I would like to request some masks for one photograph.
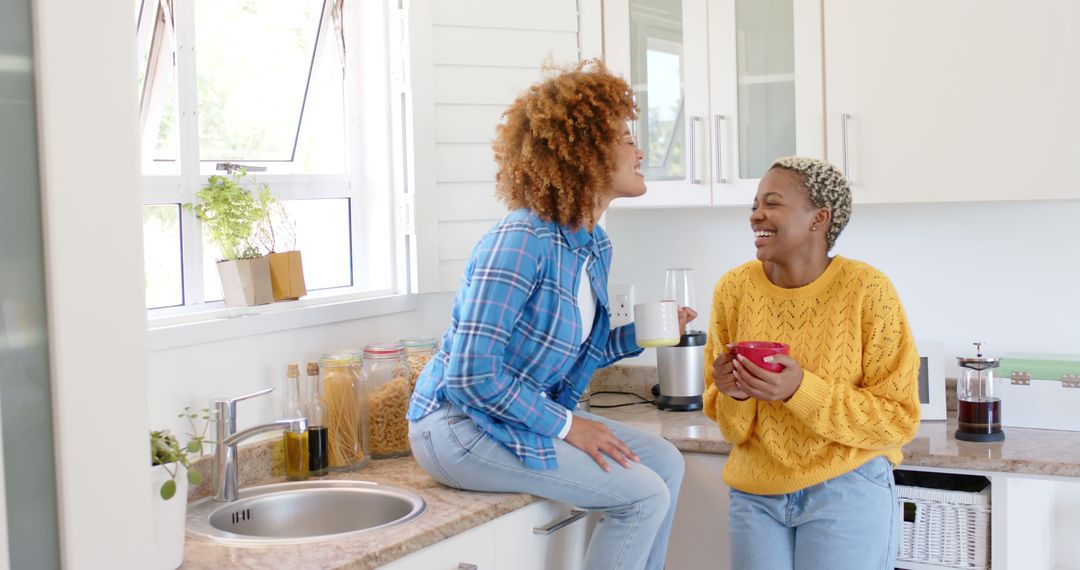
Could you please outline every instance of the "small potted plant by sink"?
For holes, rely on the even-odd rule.
[[[203,478],[201,473],[190,465],[191,455],[202,454],[204,435],[194,435],[184,447],[168,430],[151,430],[150,435],[154,523],[157,560],[156,568],[172,570],[180,566],[183,560],[185,518],[189,485],[198,486]],[[208,419],[205,409],[202,414],[193,414],[185,407],[185,413],[179,415],[188,419],[194,429],[194,418]]]

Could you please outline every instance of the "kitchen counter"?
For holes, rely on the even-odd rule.
[[[366,569],[380,566],[533,503],[537,498],[527,494],[502,494],[459,491],[442,486],[422,471],[410,457],[372,461],[362,470],[330,477],[371,481],[411,489],[427,500],[427,510],[419,519],[399,527],[348,540],[298,545],[263,547],[233,547],[187,538],[183,568],[335,568]],[[952,436],[956,428],[955,412],[951,412],[947,421],[923,421],[914,440],[904,447],[905,466],[1051,477],[1080,478],[1080,432],[1006,428],[1006,440],[995,443],[959,442]],[[605,409],[594,407],[590,411],[664,437],[686,453],[728,454],[732,446],[722,438],[719,428],[702,413],[662,411],[648,404]],[[240,468],[241,486],[282,481],[279,439],[241,447]],[[649,376],[648,369],[627,372],[626,367],[616,367],[593,382],[593,390],[626,390],[641,394]],[[630,395],[593,394],[591,404],[595,406],[635,401]],[[207,482],[193,491],[192,500],[208,493]]]
[[[1080,432],[1013,428],[1004,428],[1006,440],[993,443],[975,443],[956,440],[953,435],[957,427],[955,412],[949,412],[946,421],[923,421],[915,438],[903,448],[905,466],[1047,476],[1080,478]],[[721,435],[718,427],[701,412],[662,411],[651,405],[644,404],[609,409],[591,408],[592,412],[662,436],[685,452],[728,454],[732,447]],[[593,396],[591,402],[594,406],[630,402],[636,399],[630,396],[599,394]]]
[[[294,545],[246,547],[228,546],[190,538],[186,538],[183,569],[260,568],[317,569],[335,568],[360,570],[375,568],[535,502],[538,498],[527,494],[502,494],[459,491],[442,486],[425,473],[410,457],[393,459],[373,460],[365,467],[352,473],[331,475],[327,478],[372,481],[412,490],[422,496],[427,503],[427,511],[414,521],[401,526],[351,539]],[[259,459],[269,460],[276,456],[281,446],[278,440],[249,445],[246,455],[250,459],[249,476]],[[279,473],[262,479],[241,481],[242,488],[254,484],[284,481]],[[196,491],[202,494],[205,485]]]

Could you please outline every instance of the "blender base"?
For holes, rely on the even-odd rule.
[[[1002,441],[1005,439],[1005,435],[1003,431],[992,433],[970,433],[957,430],[954,435],[956,439],[963,441],[976,442],[993,442]]]
[[[667,396],[662,394],[657,397],[656,405],[660,409],[679,411],[694,411],[703,409],[702,396],[687,396],[683,397]]]

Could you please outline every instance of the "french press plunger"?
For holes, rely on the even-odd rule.
[[[962,372],[957,385],[958,409],[958,428],[954,435],[958,440],[978,442],[991,442],[1004,440],[1005,435],[1001,428],[1001,399],[994,396],[993,369],[999,365],[998,359],[983,356],[981,350],[982,342],[974,342],[977,353],[975,357],[957,357]]]

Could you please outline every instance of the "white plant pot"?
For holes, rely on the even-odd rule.
[[[269,262],[265,255],[258,258],[224,261],[218,261],[217,266],[222,285],[225,305],[229,307],[268,304],[274,301]]]
[[[152,495],[154,519],[156,560],[154,568],[161,570],[174,570],[182,564],[184,551],[185,523],[188,491],[187,470],[181,465],[173,464],[179,470],[176,479],[177,486],[175,495],[169,500],[162,499],[160,492],[161,486],[170,476],[164,465],[152,466]]]

